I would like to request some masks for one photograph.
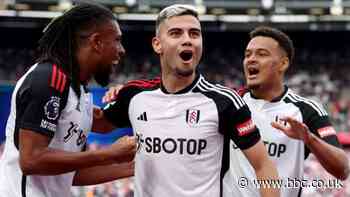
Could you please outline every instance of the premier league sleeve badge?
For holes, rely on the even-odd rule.
[[[51,120],[55,120],[57,119],[59,115],[60,99],[59,97],[53,96],[52,96],[49,101],[45,104],[44,109],[45,114],[47,119]]]

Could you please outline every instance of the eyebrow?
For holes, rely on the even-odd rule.
[[[259,51],[265,51],[269,52],[269,50],[265,48],[258,48],[254,49],[255,48],[251,49],[245,49],[245,51],[254,51],[252,50]]]
[[[190,28],[190,30],[191,30],[194,31],[192,30],[197,31],[201,31],[201,29],[197,28]]]
[[[169,29],[168,28],[168,32],[175,30],[181,30],[182,32],[183,28],[177,27],[173,27]],[[196,31],[201,32],[201,29],[197,28],[190,28],[189,31]]]

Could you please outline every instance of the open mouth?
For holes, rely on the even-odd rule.
[[[248,68],[248,73],[250,76],[255,75],[257,75],[259,73],[259,69],[253,67],[249,67],[251,68]]]
[[[115,59],[112,63],[114,66],[121,64],[123,62],[123,58],[119,57]]]
[[[182,51],[180,54],[181,59],[186,62],[191,60],[193,56],[193,52],[192,51],[186,50],[187,51]]]

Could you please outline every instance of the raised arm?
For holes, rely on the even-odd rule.
[[[288,136],[294,139],[302,140],[309,149],[316,157],[324,168],[330,173],[334,176],[339,179],[344,180],[349,176],[349,161],[344,150],[341,149],[339,143],[336,138],[335,131],[331,125],[317,129],[321,136],[319,137],[310,131],[307,125],[296,120],[290,117],[286,117],[281,119],[282,120],[288,122],[289,126],[287,127],[281,124],[275,122],[271,123],[273,127],[277,128],[283,132]],[[324,140],[320,139],[323,135]]]

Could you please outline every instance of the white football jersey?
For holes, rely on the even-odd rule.
[[[56,149],[74,152],[82,151],[86,141],[87,132],[91,130],[92,122],[92,97],[90,93],[85,93],[82,86],[80,100],[76,95],[71,87],[68,79],[64,73],[56,65],[47,64],[47,63],[34,65],[18,82],[14,90],[11,101],[11,111],[7,122],[6,133],[6,139],[4,152],[0,162],[0,197],[67,197],[71,196],[70,190],[75,172],[53,176],[23,175],[19,162],[19,135],[20,129],[27,129],[47,136],[51,139],[49,147]]]
[[[143,81],[133,81],[126,85],[119,93],[117,101],[107,106],[104,111],[107,118],[120,127],[127,126],[132,126],[135,134],[138,138],[138,149],[135,160],[135,197],[217,197],[222,196],[222,179],[225,172],[228,168],[229,144],[230,138],[242,149],[249,148],[259,141],[260,137],[259,133],[252,121],[249,109],[243,100],[236,92],[224,87],[211,84],[201,76],[197,76],[192,84],[179,92],[172,94],[168,93],[159,80]]]
[[[243,93],[243,98],[249,107],[252,113],[252,119],[259,129],[263,141],[270,157],[276,165],[280,178],[287,184],[288,179],[303,180],[304,161],[310,152],[302,141],[290,138],[280,131],[271,126],[271,122],[276,121],[281,122],[280,117],[290,116],[306,124],[312,132],[327,142],[336,146],[341,147],[335,134],[335,131],[331,125],[327,113],[321,105],[309,99],[304,98],[294,93],[286,87],[285,93],[271,102],[261,99],[254,98],[248,90]],[[245,197],[251,197],[260,196],[259,191],[253,183],[256,178],[253,168],[235,144],[231,142],[230,157],[230,169],[226,174],[224,180],[224,197],[231,197],[236,196]],[[294,188],[284,185],[281,189],[281,197],[295,197],[300,195],[301,191],[300,187]],[[239,182],[242,177],[247,178],[250,182],[248,186],[243,188],[239,187]]]

